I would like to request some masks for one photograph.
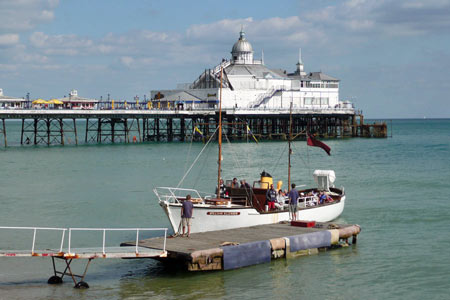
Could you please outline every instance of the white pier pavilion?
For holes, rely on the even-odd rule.
[[[223,67],[224,73],[222,87],[222,104],[224,108],[245,109],[289,109],[291,101],[295,109],[341,109],[349,110],[353,109],[352,104],[347,101],[343,102],[339,100],[339,80],[321,72],[305,72],[300,50],[295,72],[291,73],[278,69],[269,69],[264,63],[264,59],[258,60],[254,59],[252,46],[246,38],[245,33],[241,30],[239,39],[232,48],[230,60],[224,60],[214,68],[206,70],[191,84],[179,84],[176,90],[157,90],[151,91],[153,106],[163,108],[177,106],[181,109],[198,108],[214,108],[218,103],[220,84],[220,71]]]

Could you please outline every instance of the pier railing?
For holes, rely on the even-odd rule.
[[[97,108],[75,109],[65,108],[33,108],[29,107],[11,108],[4,108],[0,107],[0,112],[3,114],[13,114],[23,112],[40,112],[44,113],[51,112],[57,112],[66,113],[71,112],[75,114],[80,114],[92,112],[99,112],[118,113],[118,114],[127,112],[131,113],[138,112],[156,112],[160,111],[169,112],[198,112],[209,111],[213,112],[218,111],[218,108],[202,107],[191,107],[184,109],[180,109],[175,106],[170,108],[165,107],[161,108],[149,108],[144,105],[140,106],[134,104],[127,107],[116,107],[114,109],[110,106],[105,105]],[[298,112],[347,112],[345,113],[354,112],[358,113],[361,112],[351,107],[330,107],[324,106],[320,107],[315,106],[311,107],[293,107],[292,111],[293,113]],[[260,106],[252,107],[255,103],[251,102],[247,107],[224,107],[223,110],[240,111],[267,111],[284,112],[289,113],[289,108],[275,108]]]

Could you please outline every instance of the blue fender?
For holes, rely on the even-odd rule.
[[[223,262],[224,270],[228,270],[262,263],[266,263],[271,261],[271,246],[270,242],[266,240],[267,241],[261,241],[249,243],[242,244],[233,246],[228,246],[222,247],[223,251]]]

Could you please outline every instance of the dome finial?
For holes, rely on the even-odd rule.
[[[243,39],[245,35],[244,28],[243,24],[241,24],[240,39]]]
[[[296,63],[297,68],[296,73],[301,76],[305,76],[306,74],[304,70],[304,67],[302,59],[301,48],[299,48],[299,56],[297,64]]]
[[[301,53],[301,48],[299,48],[299,55],[298,64],[303,64],[301,56],[302,56]]]

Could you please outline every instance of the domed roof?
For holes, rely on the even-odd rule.
[[[253,50],[251,44],[246,40],[244,31],[241,30],[239,39],[233,46],[231,53],[246,52],[253,52]]]

